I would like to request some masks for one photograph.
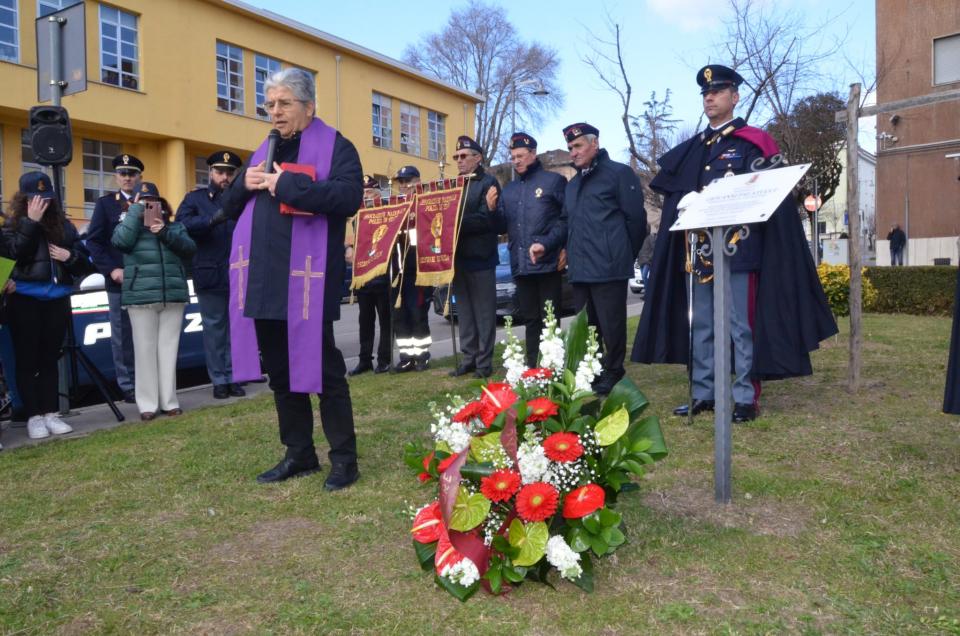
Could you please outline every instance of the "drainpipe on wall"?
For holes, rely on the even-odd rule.
[[[339,130],[341,126],[341,57],[338,53],[336,56],[335,54],[336,68],[336,85],[335,89],[336,95],[336,128]]]

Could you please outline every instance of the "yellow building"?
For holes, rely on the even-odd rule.
[[[85,0],[88,90],[62,98],[70,116],[74,143],[72,163],[66,167],[64,181],[68,214],[82,226],[98,196],[116,189],[110,161],[119,152],[134,154],[146,164],[144,179],[158,183],[161,192],[175,207],[187,191],[206,181],[205,157],[218,148],[232,149],[246,158],[271,128],[259,105],[263,100],[263,79],[271,72],[294,65],[314,73],[317,86],[317,115],[338,129],[357,146],[365,172],[375,174],[385,186],[389,175],[405,164],[415,164],[426,179],[438,176],[440,160],[452,157],[457,136],[474,131],[474,112],[479,96],[431,78],[399,62],[280,15],[233,0],[125,0],[123,6]],[[78,0],[0,0],[0,195],[5,203],[17,188],[19,174],[35,167],[29,145],[28,110],[37,103],[36,17],[75,4]]]

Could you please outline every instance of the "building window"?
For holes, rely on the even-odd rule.
[[[392,149],[392,115],[391,98],[382,95],[377,93],[373,93],[372,108],[372,119],[373,145],[377,147],[388,149]]]
[[[137,16],[106,5],[100,5],[101,67],[101,82],[133,90],[139,89],[138,49],[137,40]]]
[[[112,162],[113,158],[121,153],[121,146],[117,143],[105,142],[97,140],[83,139],[82,145],[83,157],[84,203],[85,215],[88,219],[91,215],[97,199],[116,187]]]
[[[263,55],[255,54],[255,82],[256,104],[256,110],[258,117],[269,119],[269,114],[263,109],[262,105],[266,100],[264,85],[269,77],[281,69],[281,64],[279,61]]]
[[[16,62],[19,60],[18,13],[16,0],[0,0],[0,59],[10,60]]]
[[[195,158],[194,166],[195,180],[196,187],[206,187],[209,183],[209,168],[206,162],[208,158],[199,156]]]
[[[42,17],[81,2],[83,0],[38,0],[37,7],[37,13],[38,17]]]
[[[400,102],[400,151],[418,156],[420,155],[420,112],[419,107]]]
[[[436,112],[428,111],[428,158],[432,160],[439,160],[445,156],[445,116]]]
[[[933,76],[935,85],[951,83],[960,81],[960,34],[949,36],[933,40]]]
[[[244,110],[243,104],[244,100],[243,81],[243,51],[238,47],[217,41],[217,105],[220,110],[242,114]]]

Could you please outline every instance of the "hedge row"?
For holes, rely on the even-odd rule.
[[[877,297],[865,310],[875,313],[902,313],[906,314],[952,316],[958,272],[958,267],[942,266],[908,266],[906,267],[867,267],[865,273],[877,291]]]

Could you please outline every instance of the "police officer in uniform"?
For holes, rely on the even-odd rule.
[[[116,155],[112,162],[119,191],[102,196],[97,200],[86,235],[86,244],[95,267],[103,275],[108,299],[111,330],[111,347],[117,382],[127,403],[135,403],[134,358],[132,334],[128,314],[121,306],[121,285],[123,281],[123,255],[111,243],[113,232],[138,190],[141,182],[144,165],[141,160],[130,154]]]
[[[399,357],[395,372],[415,371],[423,371],[428,368],[432,341],[429,325],[429,310],[433,291],[433,287],[416,285],[417,263],[416,255],[417,245],[417,231],[411,219],[408,229],[401,233],[395,249],[394,272],[398,269],[402,260],[402,279],[400,288],[397,292],[400,297],[400,306],[395,315],[394,328]],[[416,186],[422,178],[419,171],[414,165],[407,165],[400,168],[395,176],[401,194],[407,196],[408,200],[414,196]]]
[[[651,274],[632,355],[633,361],[647,363],[687,363],[690,355],[693,402],[674,409],[674,415],[696,414],[714,409],[713,259],[717,256],[706,232],[696,233],[691,247],[688,232],[668,232],[677,218],[679,201],[689,192],[698,191],[714,180],[770,167],[779,152],[776,143],[766,132],[750,126],[732,113],[739,100],[738,88],[744,79],[732,69],[719,65],[707,65],[696,74],[709,127],[658,158],[660,169],[650,188],[664,196],[663,214],[651,264]],[[788,196],[765,224],[749,224],[746,238],[739,234],[730,239],[737,249],[729,262],[731,273],[731,338],[733,346],[733,421],[743,423],[758,416],[760,381],[812,374],[809,353],[837,330],[811,258],[793,199]],[[693,304],[692,338],[687,316],[691,272]]]
[[[213,385],[213,397],[217,399],[244,396],[245,392],[232,378],[229,319],[229,289],[228,266],[234,222],[222,213],[220,200],[223,192],[230,184],[242,164],[240,156],[228,150],[219,150],[208,156],[209,184],[187,194],[176,212],[176,221],[182,223],[197,246],[192,263],[193,286],[200,306],[203,328],[202,334],[208,374]]]
[[[390,283],[387,273],[371,279],[362,287],[355,291],[358,305],[359,338],[360,344],[359,363],[347,374],[352,377],[372,370],[378,374],[390,371],[391,346],[390,337],[391,320]],[[363,175],[364,201],[373,204],[381,195],[379,182],[370,175]],[[377,351],[377,366],[373,365],[374,340],[377,322],[379,323],[380,333]]]

